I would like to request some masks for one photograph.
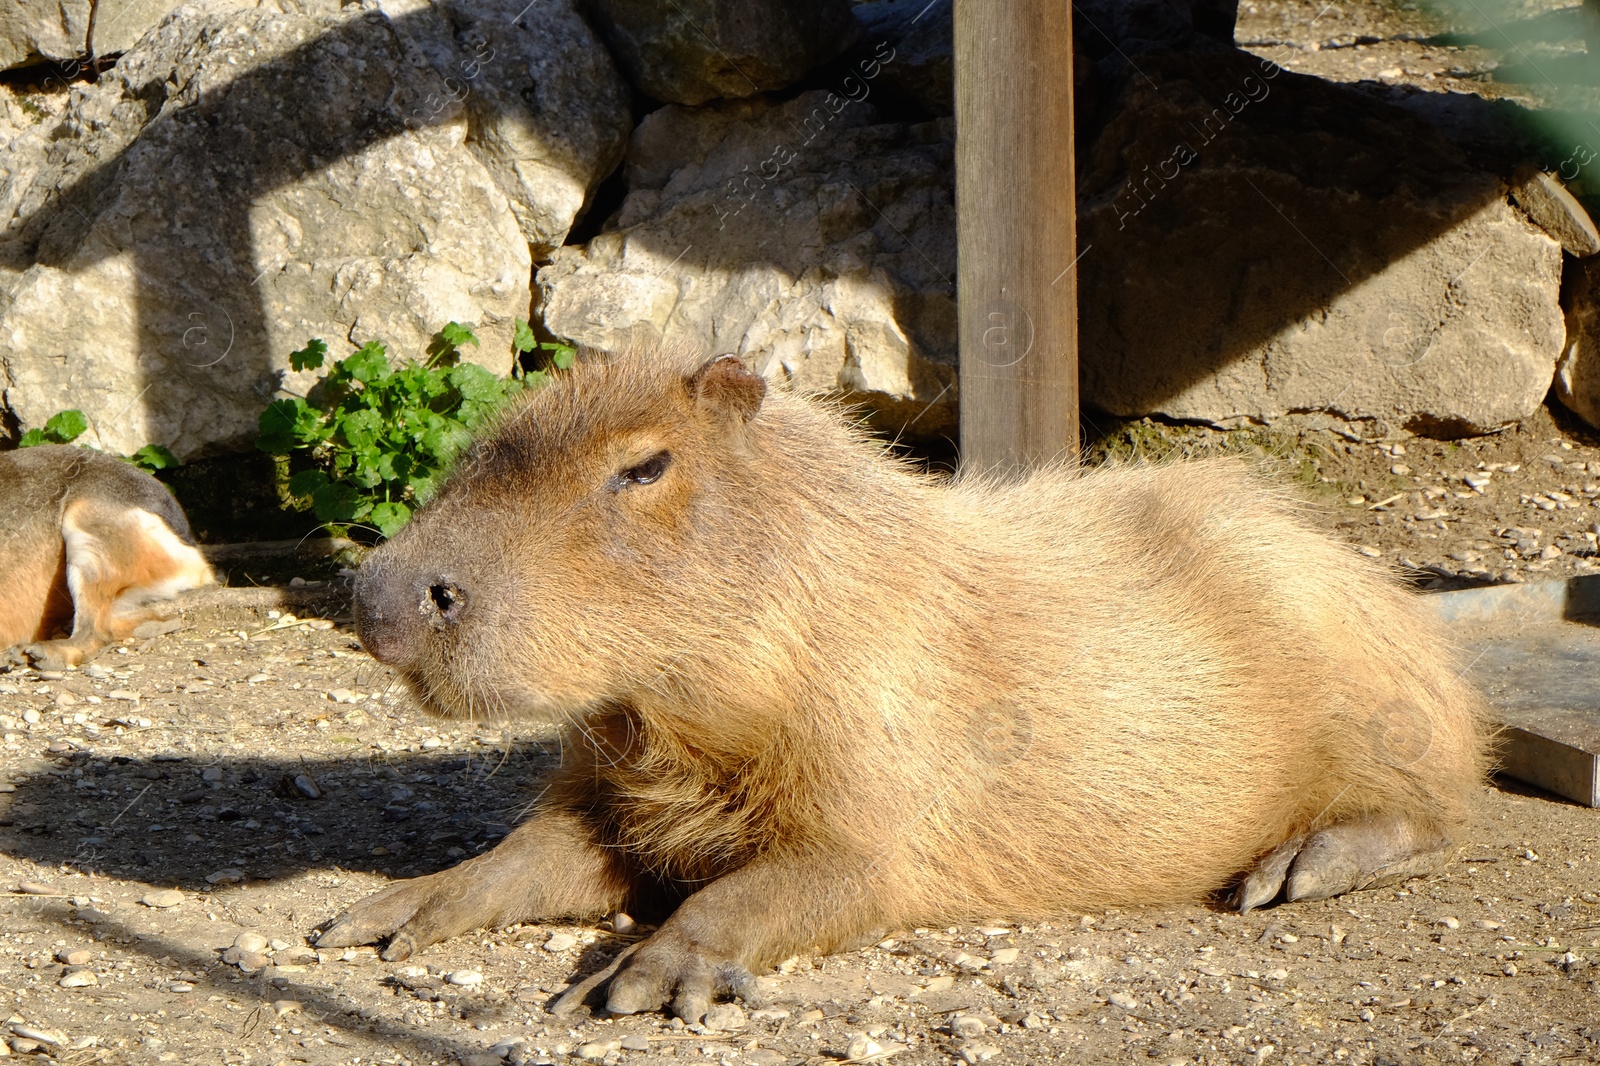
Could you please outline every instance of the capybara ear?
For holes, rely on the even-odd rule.
[[[722,354],[708,361],[686,379],[686,385],[697,406],[728,415],[735,415],[743,422],[748,422],[757,412],[765,396],[766,382],[762,376],[750,370],[734,354]]]

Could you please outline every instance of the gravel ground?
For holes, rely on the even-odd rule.
[[[906,930],[873,949],[824,959],[796,959],[763,981],[771,1002],[762,1010],[725,1006],[698,1027],[652,1017],[550,1017],[542,1006],[576,977],[596,970],[629,939],[602,928],[530,925],[451,939],[403,965],[382,963],[371,949],[315,951],[306,938],[326,918],[393,879],[434,870],[490,846],[505,833],[559,754],[547,736],[454,727],[424,717],[360,649],[346,625],[216,607],[187,612],[185,630],[110,650],[83,671],[0,674],[0,891],[0,1027],[13,1049],[72,1063],[477,1063],[558,1061],[756,1063],[847,1060],[1258,1063],[1560,1062],[1600,1060],[1600,814],[1506,784],[1487,788],[1459,861],[1439,877],[1388,890],[1237,915],[1217,904],[1066,916],[1038,925]]]

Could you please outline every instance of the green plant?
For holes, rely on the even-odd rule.
[[[88,420],[81,410],[69,409],[52,416],[41,429],[37,427],[24,432],[18,442],[18,448],[52,444],[70,444],[88,429]],[[149,444],[130,455],[121,458],[150,473],[178,467],[181,463],[166,446],[161,444]]]
[[[302,452],[306,461],[287,478],[287,492],[295,498],[308,498],[315,516],[326,523],[364,523],[391,537],[436,491],[445,473],[479,427],[511,396],[544,383],[544,371],[515,372],[505,379],[460,358],[462,345],[479,343],[470,326],[451,321],[428,344],[426,361],[390,362],[385,344],[372,340],[333,365],[307,398],[291,397],[273,401],[259,418],[259,449],[284,459]],[[516,354],[563,347],[566,354],[552,352],[551,363],[571,365],[571,348],[538,343],[526,323],[517,320],[513,347]],[[321,369],[327,357],[327,344],[313,339],[305,348],[289,356],[294,370]]]

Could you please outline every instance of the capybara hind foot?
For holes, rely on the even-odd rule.
[[[31,666],[40,670],[60,670],[80,665],[92,656],[93,652],[105,645],[88,648],[69,639],[36,642],[10,649],[7,653],[7,662],[15,666]]]
[[[381,956],[388,962],[402,961],[433,943],[478,928],[493,928],[528,920],[594,916],[612,911],[624,903],[623,878],[613,856],[590,842],[577,818],[547,812],[522,825],[491,851],[441,872],[396,884],[352,906],[317,937],[317,947],[332,948],[389,940]]]
[[[1238,887],[1234,902],[1242,913],[1276,900],[1281,891],[1289,902],[1321,900],[1355,890],[1383,887],[1437,870],[1447,862],[1456,850],[1446,836],[1397,817],[1381,817],[1339,824],[1293,838],[1268,853]]]

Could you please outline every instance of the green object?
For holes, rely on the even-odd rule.
[[[19,448],[47,444],[69,444],[88,429],[88,420],[81,410],[69,409],[58,413],[50,418],[42,428],[30,429],[23,433],[19,441]]]
[[[451,464],[471,442],[473,434],[510,398],[545,381],[542,371],[501,378],[475,364],[460,362],[460,347],[479,343],[470,326],[452,322],[436,333],[427,347],[427,361],[391,363],[385,344],[373,340],[332,365],[307,399],[296,397],[274,400],[260,416],[257,447],[273,456],[296,457],[285,483],[288,496],[308,501],[317,518],[326,523],[363,523],[389,538],[434,494]],[[294,369],[322,368],[328,346],[315,339],[290,357]],[[519,320],[513,348],[524,340],[533,343],[531,330]]]

